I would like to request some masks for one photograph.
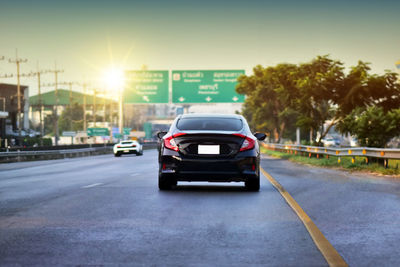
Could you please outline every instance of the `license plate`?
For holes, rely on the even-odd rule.
[[[129,153],[129,150],[124,150],[124,153]]]
[[[220,146],[218,145],[198,145],[198,154],[220,154]]]

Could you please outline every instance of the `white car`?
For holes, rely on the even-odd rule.
[[[117,157],[121,156],[123,154],[135,154],[138,156],[144,155],[143,154],[143,148],[141,144],[134,140],[124,140],[126,141],[121,141],[121,142],[114,145],[113,150],[114,156]]]

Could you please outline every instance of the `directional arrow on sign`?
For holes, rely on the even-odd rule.
[[[208,102],[210,102],[212,99],[209,95],[205,100]]]
[[[186,99],[185,98],[181,96],[178,100],[181,102],[182,102]]]
[[[236,102],[237,101],[240,99],[236,96],[235,96],[231,99]]]
[[[149,102],[150,101],[148,97],[149,96],[143,96],[143,100],[147,102]]]

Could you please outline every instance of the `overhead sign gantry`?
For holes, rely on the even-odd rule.
[[[172,71],[172,103],[240,103],[244,102],[244,96],[236,93],[235,88],[238,76],[245,74],[245,70],[192,70],[190,71],[182,70]]]
[[[123,102],[131,104],[147,104],[164,103],[168,103],[169,98],[169,94],[168,90],[169,86],[169,71],[145,71],[127,71],[125,74],[125,86],[123,96]]]

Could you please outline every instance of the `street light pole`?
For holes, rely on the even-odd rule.
[[[87,130],[87,125],[86,108],[86,88],[87,84],[85,82],[83,85],[83,93],[84,91],[83,100],[83,123],[84,131],[86,134]]]
[[[123,133],[123,111],[122,96],[122,92],[120,89],[119,94],[119,100],[118,98],[119,106],[119,129],[121,136]]]
[[[93,92],[93,115],[94,127],[96,127],[96,119],[97,121],[96,114],[96,92],[97,94],[96,89],[94,89]]]

